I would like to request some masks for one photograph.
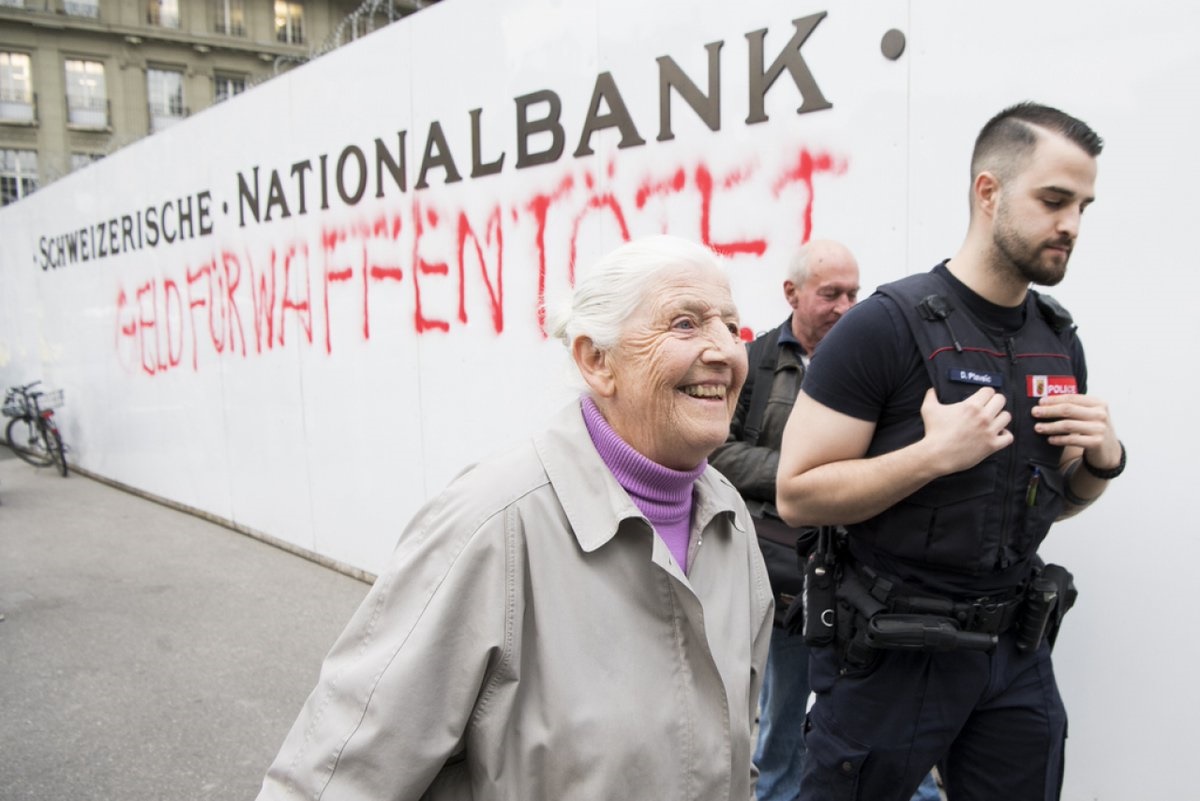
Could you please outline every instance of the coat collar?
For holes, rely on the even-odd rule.
[[[650,524],[607,468],[592,442],[583,419],[580,403],[577,399],[557,413],[547,428],[533,437],[535,449],[581,547],[586,552],[595,551],[614,537],[625,520],[636,520],[649,529]],[[718,471],[710,467],[696,480],[693,511],[693,527],[703,531],[717,514],[728,514],[735,527],[742,528],[736,513],[742,502],[736,490]]]

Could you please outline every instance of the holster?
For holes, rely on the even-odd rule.
[[[930,610],[917,613],[892,612],[887,598],[881,599],[872,594],[854,570],[843,570],[836,595],[853,614],[856,619],[845,629],[847,656],[858,662],[865,656],[862,649],[917,650],[988,650],[995,646],[998,638],[995,632],[964,630],[952,614],[956,605],[948,601],[941,602],[945,609],[934,609],[940,599],[930,599]]]
[[[802,591],[785,612],[783,626],[793,634],[802,634],[807,645],[814,647],[825,646],[834,641],[836,633],[836,591],[838,570],[837,543],[838,534],[831,526],[811,530],[808,535],[796,541],[796,558],[802,572]]]
[[[1074,584],[1072,574],[1059,564],[1036,565],[1027,588],[1017,642],[1018,649],[1024,652],[1035,652],[1043,640],[1047,641],[1052,649],[1065,614],[1075,603],[1078,594]]]

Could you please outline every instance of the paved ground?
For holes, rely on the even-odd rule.
[[[172,801],[253,799],[266,769],[315,681],[322,658],[368,589],[366,584],[238,533],[78,475],[63,479],[50,468],[36,469],[16,459],[0,445],[0,734],[0,801]]]

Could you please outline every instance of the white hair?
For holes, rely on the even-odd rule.
[[[806,244],[797,250],[789,264],[786,278],[790,280],[798,287],[802,287],[807,281],[810,274],[810,264],[811,248],[809,244]]]
[[[682,266],[702,269],[722,266],[716,254],[705,246],[672,235],[654,235],[633,240],[622,245],[596,261],[577,283],[569,298],[547,314],[547,331],[570,348],[577,337],[588,337],[599,350],[609,350],[618,344],[626,323],[646,297],[649,285],[664,271]]]

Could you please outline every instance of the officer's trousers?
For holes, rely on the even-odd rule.
[[[992,652],[968,651],[929,652],[875,651],[870,665],[856,668],[842,664],[836,647],[811,649],[810,676],[816,699],[806,725],[807,754],[799,801],[907,801],[930,768],[937,763],[951,801],[1054,801],[1060,797],[1067,720],[1055,680],[1048,648],[1044,643],[1035,654],[1023,654],[1015,648],[1015,633],[1006,633]]]

